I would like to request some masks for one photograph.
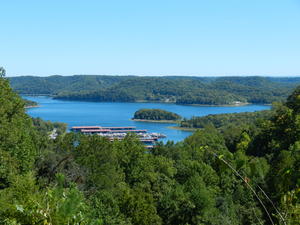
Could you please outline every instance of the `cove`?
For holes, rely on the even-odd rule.
[[[168,141],[168,140],[176,142],[180,141],[192,134],[192,132],[172,129],[167,128],[175,125],[171,123],[159,123],[139,122],[131,120],[135,111],[144,108],[158,108],[176,113],[185,118],[190,118],[193,116],[204,116],[210,114],[232,113],[241,112],[251,112],[269,109],[271,106],[263,105],[224,106],[203,106],[181,105],[162,103],[128,103],[106,102],[93,102],[73,101],[55,100],[49,97],[43,96],[22,96],[23,98],[37,102],[40,107],[34,108],[28,108],[27,113],[33,117],[39,117],[45,120],[49,120],[53,122],[60,122],[67,123],[69,129],[73,126],[89,126],[96,125],[109,127],[110,126],[135,126],[139,129],[146,129],[150,132],[164,133],[168,137],[160,140],[164,142]]]

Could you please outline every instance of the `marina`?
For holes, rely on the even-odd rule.
[[[232,113],[245,112],[250,112],[268,109],[271,107],[270,106],[262,105],[250,105],[230,107],[220,106],[194,106],[159,103],[138,103],[96,102],[86,102],[68,101],[56,100],[46,96],[22,96],[26,99],[37,102],[40,107],[27,109],[28,115],[37,118],[37,117],[54,122],[61,122],[66,123],[68,127],[68,131],[71,131],[71,128],[75,126],[89,126],[87,129],[99,128],[98,124],[102,126],[102,128],[121,127],[136,127],[135,130],[146,130],[152,133],[158,133],[166,135],[168,137],[160,139],[162,142],[166,143],[170,141],[178,142],[183,140],[194,132],[192,131],[188,131],[169,128],[177,125],[173,123],[156,123],[133,121],[131,119],[133,115],[138,109],[145,108],[158,108],[176,113],[185,118],[190,118],[194,116],[204,116],[210,114]]]
[[[91,126],[73,126],[70,131],[77,132],[87,135],[98,135],[103,137],[107,137],[108,139],[112,141],[117,140],[121,140],[125,138],[127,134],[132,133],[136,134],[139,139],[142,143],[146,145],[147,148],[152,148],[158,140],[162,138],[166,138],[166,135],[159,133],[150,132],[150,134],[146,129],[142,130],[137,130],[136,127],[132,126],[126,127],[111,127]]]

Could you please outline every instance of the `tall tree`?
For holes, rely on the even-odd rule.
[[[0,67],[0,77],[5,77],[6,74],[6,70],[2,67]]]

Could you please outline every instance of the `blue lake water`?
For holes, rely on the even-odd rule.
[[[67,123],[69,128],[73,126],[93,125],[106,126],[135,126],[139,129],[146,129],[150,132],[156,132],[164,134],[168,136],[163,141],[171,140],[176,142],[182,140],[193,132],[191,132],[171,129],[167,128],[176,124],[157,123],[139,122],[129,120],[133,117],[134,112],[142,108],[158,108],[176,113],[186,118],[190,118],[193,116],[204,116],[210,114],[232,113],[239,112],[250,112],[268,109],[271,106],[261,105],[229,106],[192,106],[161,103],[118,103],[96,102],[89,102],[69,101],[55,100],[49,97],[41,96],[22,96],[25,98],[37,102],[41,107],[27,109],[27,113],[33,117],[39,117],[45,120],[49,120],[53,122],[62,122]]]

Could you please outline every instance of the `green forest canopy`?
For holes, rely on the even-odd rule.
[[[189,119],[183,119],[180,124],[181,127],[192,128],[204,128],[207,126],[212,125],[216,128],[221,128],[226,126],[230,124],[231,125],[239,126],[242,124],[254,124],[263,120],[264,119],[269,119],[273,115],[273,111],[269,110],[264,110],[260,111],[253,112],[233,113],[218,114],[203,116],[201,117],[195,116]]]
[[[158,109],[140,109],[134,113],[134,115],[133,119],[148,120],[179,120],[182,118],[178,114],[164,110]]]
[[[241,126],[221,131],[209,125],[198,131],[183,141],[176,144],[172,142],[160,144],[152,150],[146,151],[143,145],[133,136],[128,136],[122,141],[111,142],[104,138],[95,135],[87,136],[70,133],[62,133],[55,140],[51,140],[46,133],[47,126],[38,130],[39,124],[36,120],[35,126],[30,117],[26,115],[23,100],[10,88],[7,80],[0,78],[0,203],[0,224],[46,224],[50,225],[79,224],[132,224],[136,225],[157,224],[231,224],[273,224],[300,224],[300,172],[300,96],[300,88],[297,88],[284,104],[280,104],[274,107],[272,116],[258,123],[246,122]],[[252,186],[254,193],[250,190],[248,184]],[[267,198],[261,190],[268,194]],[[261,204],[267,208],[266,212]]]
[[[42,95],[50,95],[58,99],[94,101],[105,102],[125,102],[146,101],[171,102],[181,104],[199,104],[216,105],[241,103],[268,104],[277,101],[281,101],[287,98],[297,84],[300,84],[300,78],[248,77],[186,77],[174,76],[156,77],[124,76],[79,75],[75,76],[58,76],[42,77],[26,76],[9,78],[12,86],[14,90],[21,94]]]

